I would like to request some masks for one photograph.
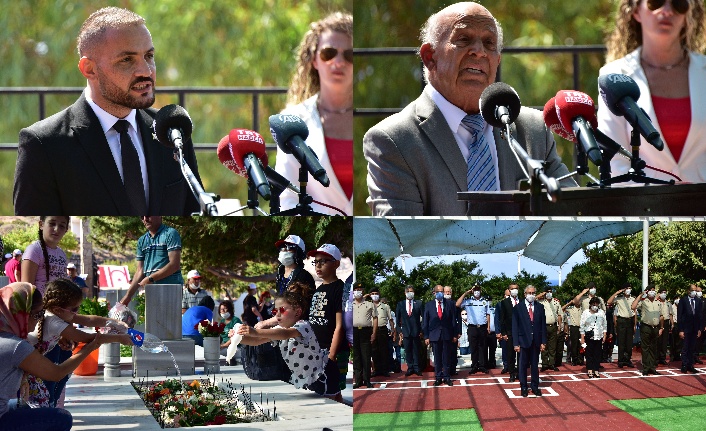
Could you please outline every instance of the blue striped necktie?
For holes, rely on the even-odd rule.
[[[485,127],[485,121],[480,114],[475,114],[464,117],[461,124],[471,133],[472,137],[469,144],[469,155],[467,161],[467,191],[484,191],[495,190],[496,180],[495,167],[492,158],[489,146],[484,138],[483,131]]]

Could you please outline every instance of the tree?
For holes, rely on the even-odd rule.
[[[8,251],[19,249],[23,251],[32,243],[38,239],[38,228],[37,224],[27,224],[19,222],[16,227],[5,234],[2,239],[4,242],[4,249]],[[79,245],[77,240],[73,233],[68,231],[61,240],[58,245],[66,254],[69,259],[73,252],[78,252]]]

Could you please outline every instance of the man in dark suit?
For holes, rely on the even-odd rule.
[[[454,325],[456,313],[455,301],[444,298],[443,286],[437,285],[435,288],[435,299],[425,304],[422,324],[425,342],[428,347],[431,344],[434,356],[435,372],[435,381],[434,386],[440,386],[442,381],[449,386],[453,386],[450,376],[449,367],[449,359],[452,352],[452,347],[455,343],[455,336],[457,328]]]
[[[527,378],[527,366],[531,367],[531,391],[536,396],[542,396],[539,386],[539,353],[545,350],[547,339],[546,318],[544,308],[541,304],[535,302],[536,288],[529,284],[525,289],[525,300],[519,303],[513,310],[512,329],[514,350],[519,353],[520,358],[519,377],[521,389],[521,396],[528,397]]]
[[[396,310],[396,323],[398,332],[401,336],[407,364],[407,370],[405,376],[409,376],[414,373],[420,376],[422,375],[421,369],[424,365],[420,363],[419,352],[421,347],[422,325],[422,304],[420,300],[414,300],[414,288],[411,284],[405,287],[406,299],[398,303]]]
[[[518,298],[518,292],[519,288],[517,284],[510,284],[508,288],[510,296],[502,300],[499,305],[499,314],[498,318],[499,326],[496,331],[501,334],[501,338],[505,341],[505,353],[507,365],[506,371],[509,372],[509,380],[512,384],[518,377],[518,367],[517,363],[518,357],[515,351],[514,346],[512,329],[513,317],[513,311],[515,306],[521,302]]]
[[[679,300],[677,312],[679,328],[679,336],[683,341],[681,356],[682,363],[681,372],[685,373],[689,372],[698,373],[694,366],[694,356],[697,337],[701,336],[703,325],[703,299],[696,297],[697,288],[696,285],[692,284],[687,295]]]
[[[478,3],[456,3],[431,16],[422,28],[420,54],[428,84],[420,96],[402,111],[387,118],[369,130],[364,137],[364,154],[368,163],[367,183],[369,194],[367,201],[373,215],[423,215],[427,216],[466,215],[469,209],[468,203],[457,199],[457,192],[474,191],[518,190],[518,181],[525,177],[507,142],[503,142],[500,129],[489,126],[480,115],[479,98],[484,89],[494,82],[501,57],[502,29],[489,11]],[[512,127],[512,134],[533,158],[544,161],[547,176],[559,177],[569,173],[557,154],[553,137],[544,124],[542,113],[534,109],[522,108]],[[565,186],[577,186],[569,177],[560,183]]]
[[[82,25],[78,38],[79,70],[87,80],[87,87],[77,101],[65,110],[20,131],[13,197],[15,213],[19,215],[53,214],[90,215],[186,215],[199,210],[199,205],[191,192],[171,149],[158,144],[150,129],[157,111],[150,108],[155,100],[154,89],[156,70],[152,40],[143,18],[128,10],[110,7],[94,12]],[[187,139],[184,148],[185,159],[200,183],[192,141]]]

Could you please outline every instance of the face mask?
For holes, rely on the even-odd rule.
[[[650,291],[649,290],[648,295],[650,298],[654,298],[656,294],[656,292],[654,291]]]
[[[190,283],[190,287],[192,290],[196,290],[199,289],[200,285],[200,283],[198,284]]]
[[[224,313],[222,313],[220,314],[221,318],[227,320],[229,317],[230,319],[231,314],[228,312]]]
[[[535,298],[535,295],[533,294],[527,294],[526,297],[527,301],[531,303],[534,302]]]
[[[357,299],[362,298],[363,294],[363,292],[361,291],[354,291],[353,293],[355,298]]]
[[[553,293],[549,292],[545,295],[546,297],[546,299],[550,300],[552,298],[552,294]]]
[[[445,294],[444,297],[446,299],[452,299],[452,295],[448,294]]]
[[[481,296],[481,292],[479,291],[474,291],[473,294],[475,298],[479,298]]]
[[[517,297],[518,293],[518,289],[512,289],[511,288],[510,293],[512,297]]]
[[[624,292],[625,295],[628,296],[630,295],[631,291],[631,289],[626,289]]]
[[[409,301],[410,300],[414,299],[414,292],[406,292],[406,297]]]
[[[591,306],[591,310],[595,312],[598,310],[598,306]]]
[[[443,299],[443,292],[436,292],[435,294],[435,298],[440,301],[441,300]]]
[[[666,293],[661,293],[660,295],[660,299],[663,300],[667,299],[666,298]]]
[[[294,257],[294,253],[293,252],[285,251],[280,251],[278,258],[279,262],[283,265],[285,266],[289,266],[295,263]]]
[[[690,291],[689,294],[690,297],[693,298],[695,297],[697,292],[695,291]]]
[[[595,288],[591,288],[589,291],[590,296],[591,295],[595,295],[596,294],[596,290]]]
[[[703,293],[701,291],[697,291],[696,294],[697,297],[700,298],[702,297]]]
[[[675,299],[674,303],[675,305],[679,303],[679,298]]]
[[[461,315],[463,320],[467,320],[467,314],[463,314]]]
[[[375,302],[379,301],[380,297],[379,295],[371,295],[371,299]]]

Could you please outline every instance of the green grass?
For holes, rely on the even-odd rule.
[[[375,431],[408,430],[416,429],[433,431],[460,431],[483,430],[474,409],[464,409],[462,410],[443,410],[416,412],[378,413],[354,414],[354,430],[359,431]]]
[[[610,403],[657,429],[663,431],[697,431],[701,431],[705,428],[703,415],[701,414],[706,406],[706,395],[696,395],[694,396],[625,400],[615,400]]]

